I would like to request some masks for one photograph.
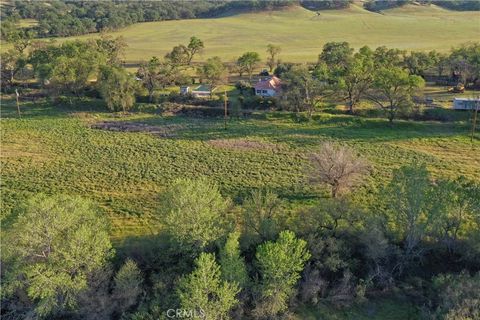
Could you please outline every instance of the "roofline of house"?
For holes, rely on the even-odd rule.
[[[480,98],[454,98],[455,101],[480,101]]]

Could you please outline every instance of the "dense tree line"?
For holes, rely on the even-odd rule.
[[[300,0],[300,4],[304,7],[311,10],[317,10],[336,9],[340,9],[349,7],[349,5],[354,1],[350,0],[327,0],[323,1],[307,0]]]
[[[69,36],[102,31],[103,30],[115,30],[138,22],[168,20],[195,18],[203,15],[207,15],[210,10],[219,5],[214,2],[205,1],[185,2],[152,1],[130,2],[97,1],[15,1],[14,5],[3,10],[3,18],[33,18],[38,20],[38,25],[33,28],[40,37],[57,36]]]
[[[461,84],[467,87],[478,87],[480,76],[480,46],[476,43],[465,44],[451,50],[450,55],[442,54],[435,51],[427,52],[409,52],[383,47],[379,47],[373,50],[365,46],[354,52],[347,42],[330,42],[325,44],[317,63],[309,68],[308,66],[279,65],[275,73],[283,79],[283,91],[286,108],[296,112],[307,111],[310,116],[318,103],[331,96],[342,97],[347,104],[350,113],[354,113],[357,105],[363,100],[369,100],[385,111],[387,117],[391,123],[400,113],[407,113],[413,108],[415,96],[421,97],[420,90],[424,85],[427,73],[441,79],[445,77],[453,84]]]
[[[426,0],[420,2],[428,3],[432,3],[439,6],[447,8],[447,9],[463,11],[479,11],[480,9],[480,2],[476,1],[458,0],[445,1],[437,0]]]
[[[388,9],[402,6],[413,2],[412,0],[372,0],[365,3],[364,6],[367,10],[372,11],[379,11]]]
[[[234,10],[261,10],[288,6],[298,1],[280,1],[276,0],[262,1],[209,1],[205,0],[195,1],[94,1],[84,1],[53,0],[49,1],[16,1],[10,6],[6,5],[2,12],[2,25],[7,21],[11,24],[15,23],[19,18],[32,18],[38,20],[38,25],[30,28],[40,37],[60,36],[61,37],[78,35],[122,28],[135,23],[143,22],[169,20],[201,18],[216,16]],[[9,31],[8,25],[2,28],[2,38]]]
[[[247,74],[249,81],[237,84],[241,92],[239,103],[243,106],[263,103],[251,95],[251,82],[255,71],[261,66],[262,61],[258,52],[246,52],[228,65],[216,56],[197,67],[192,67],[192,61],[204,48],[204,42],[193,35],[188,43],[177,45],[161,59],[156,56],[142,63],[135,76],[128,74],[121,64],[126,45],[122,38],[114,38],[104,35],[98,39],[86,41],[68,41],[61,44],[33,41],[29,36],[20,36],[14,40],[13,48],[2,53],[1,77],[6,91],[13,87],[17,78],[25,72],[32,74],[49,94],[81,96],[93,88],[104,98],[109,109],[128,111],[135,103],[135,96],[145,91],[149,102],[154,101],[156,91],[172,85],[184,85],[192,82],[192,71],[196,71],[197,78],[211,89],[227,81],[229,73]],[[333,97],[344,99],[350,113],[354,113],[358,105],[363,101],[368,100],[383,110],[390,122],[400,115],[408,115],[421,96],[421,90],[427,76],[454,85],[459,84],[468,88],[478,88],[480,76],[480,44],[468,43],[452,49],[450,53],[406,51],[381,47],[374,50],[365,46],[356,51],[346,42],[330,42],[325,44],[316,64],[310,65],[296,65],[280,62],[281,47],[269,43],[266,48],[267,56],[266,64],[282,81],[282,96],[269,100],[276,106],[299,114],[306,111],[310,118],[321,102]]]
[[[363,5],[367,10],[374,11],[379,11],[402,6],[407,4],[418,3],[425,5],[430,4],[434,4],[441,7],[452,10],[465,11],[476,11],[480,10],[480,2],[476,1],[466,0],[422,0],[418,1],[410,0],[370,0]]]
[[[366,205],[353,195],[369,173],[361,168],[367,163],[346,147],[326,143],[312,156],[311,167],[306,168],[308,180],[320,188],[327,186],[342,192],[332,192],[333,197],[321,197],[317,204],[293,209],[270,190],[255,190],[236,203],[222,195],[218,186],[206,178],[174,180],[160,195],[155,217],[163,226],[149,246],[127,248],[116,254],[110,242],[105,217],[93,203],[77,197],[37,195],[18,209],[18,218],[5,235],[2,250],[3,281],[2,300],[2,318],[35,317],[53,319],[165,319],[172,311],[208,319],[250,318],[261,319],[294,319],[295,305],[313,306],[326,302],[340,308],[365,301],[374,292],[398,292],[415,297],[419,312],[425,319],[473,319],[478,316],[480,251],[478,245],[480,225],[480,185],[462,178],[434,180],[424,165],[417,164],[394,169],[391,180],[374,193],[376,205]],[[342,181],[341,189],[331,183],[331,173]]]
[[[18,0],[10,4],[5,4],[2,11],[2,29],[1,36],[8,41],[11,33],[16,33],[18,28],[16,24],[20,18],[30,18],[38,20],[38,25],[27,28],[28,32],[33,32],[39,37],[49,37],[56,36],[63,37],[119,29],[135,23],[153,21],[202,18],[218,16],[229,12],[276,9],[293,5],[301,5],[310,10],[337,9],[348,7],[352,0],[309,1],[305,0],[278,0],[258,1],[254,0],[242,1],[213,1],[205,0],[185,2],[181,1],[140,1],[136,2],[122,1],[74,1],[64,0],[22,1]],[[480,10],[480,5],[478,1],[465,1],[461,0],[447,1],[427,1],[420,1],[425,4],[431,3],[455,10]],[[372,11],[378,11],[411,3],[411,0],[399,0],[393,1],[375,0],[364,3],[365,8]]]

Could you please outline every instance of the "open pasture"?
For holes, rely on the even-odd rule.
[[[411,50],[437,50],[446,52],[453,46],[477,39],[480,34],[480,18],[478,12],[458,12],[446,10],[435,6],[407,6],[378,13],[370,12],[356,5],[352,5],[350,9],[321,11],[319,15],[312,11],[299,7],[293,7],[285,10],[250,13],[243,13],[218,18],[168,21],[135,24],[112,34],[116,36],[123,36],[127,43],[126,60],[131,61],[143,60],[155,55],[162,58],[174,46],[180,43],[187,43],[192,34],[203,40],[206,48],[201,56],[194,58],[200,62],[212,56],[219,56],[225,61],[232,61],[246,51],[257,51],[266,59],[265,47],[269,42],[282,46],[281,60],[295,62],[316,61],[324,43],[331,41],[346,41],[356,48],[366,45],[373,47],[382,46]],[[84,39],[99,35],[87,35],[76,38]]]
[[[480,181],[480,140],[470,142],[467,123],[463,121],[450,123],[399,121],[391,128],[384,119],[318,113],[310,122],[296,122],[290,113],[253,114],[252,118],[228,121],[228,129],[224,131],[222,119],[198,119],[175,116],[166,117],[148,113],[136,113],[126,116],[103,112],[89,100],[72,107],[53,106],[48,103],[26,104],[22,107],[24,112],[22,119],[16,118],[14,102],[5,101],[2,112],[2,194],[4,223],[8,223],[13,208],[35,193],[41,192],[49,194],[63,193],[81,195],[96,201],[111,216],[113,237],[118,240],[135,235],[154,233],[159,230],[152,217],[159,205],[158,196],[176,177],[192,178],[205,175],[219,184],[223,193],[238,202],[252,189],[270,187],[294,207],[314,203],[325,195],[324,190],[313,190],[304,180],[308,154],[316,149],[322,141],[332,140],[349,145],[373,164],[374,169],[366,184],[358,193],[365,201],[389,179],[392,169],[413,162],[425,162],[436,177],[455,177],[461,175]],[[170,131],[168,138],[147,132],[120,132],[92,129],[90,125],[104,121],[135,122],[150,126],[168,127]]]

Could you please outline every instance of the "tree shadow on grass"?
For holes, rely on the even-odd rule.
[[[21,118],[26,119],[36,119],[59,118],[65,117],[74,112],[106,112],[106,108],[104,102],[98,99],[82,98],[72,98],[71,103],[66,99],[62,99],[56,102],[53,102],[46,99],[40,99],[36,101],[31,101],[21,102],[20,107]],[[8,99],[2,98],[1,118],[19,118],[15,99],[7,98]]]
[[[298,183],[294,183],[288,186],[283,187],[279,186],[274,186],[268,185],[268,187],[264,186],[253,186],[247,185],[235,188],[235,190],[230,192],[226,192],[226,196],[230,197],[234,202],[235,204],[240,205],[247,199],[251,196],[253,190],[263,190],[267,189],[278,195],[280,199],[286,200],[291,203],[299,203],[303,204],[308,203],[312,203],[325,196],[323,193],[316,192],[310,185],[302,181],[298,181]]]
[[[259,119],[235,120],[229,122],[225,131],[222,120],[207,120],[201,125],[185,129],[177,132],[176,139],[182,139],[206,141],[220,139],[258,138],[291,145],[305,147],[316,145],[322,140],[326,139],[341,140],[349,140],[353,142],[383,142],[421,138],[434,138],[465,134],[468,130],[465,124],[455,123],[396,121],[392,126],[384,119],[367,119],[348,116],[332,116],[301,123],[286,119],[277,120],[273,119],[257,120]]]
[[[156,234],[129,236],[120,240],[115,241],[114,246],[116,251],[115,262],[117,263],[124,261],[128,258],[133,259],[139,266],[143,270],[148,273],[152,272],[157,273],[177,275],[189,272],[193,266],[193,257],[185,254],[176,249],[174,241],[171,236],[164,232]]]
[[[172,139],[199,141],[205,141],[223,139],[239,139],[244,138],[263,139],[296,147],[309,147],[317,145],[321,140],[339,140],[355,142],[384,142],[404,140],[419,138],[438,138],[464,134],[468,135],[468,124],[461,122],[442,122],[412,121],[398,120],[390,125],[386,119],[378,118],[366,118],[343,114],[335,115],[323,113],[314,115],[311,121],[296,121],[295,115],[290,112],[264,112],[254,113],[251,117],[238,119],[231,116],[227,122],[227,129],[224,128],[224,118],[198,118],[182,116],[161,116],[154,114],[135,113],[122,118],[115,118],[115,121],[130,123],[141,123],[154,126],[181,125],[176,128]],[[23,103],[21,107],[22,118],[31,119],[63,118],[77,112],[90,113],[104,113],[107,117],[111,117],[113,113],[107,113],[103,101],[98,99],[83,98],[72,100],[72,105],[63,100],[55,104],[44,99],[40,101]],[[18,118],[15,99],[5,99],[2,103],[1,118]],[[135,115],[135,120],[130,116]]]

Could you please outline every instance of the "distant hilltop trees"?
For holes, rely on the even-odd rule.
[[[434,4],[451,10],[466,11],[476,11],[480,10],[480,1],[464,0],[421,0],[417,1],[411,0],[371,0],[364,4],[365,8],[370,11],[375,11],[375,12],[414,3],[426,5],[430,4]]]
[[[16,1],[4,5],[1,16],[2,20],[2,37],[5,33],[4,22],[14,23],[21,19],[36,19],[39,23],[29,28],[40,37],[63,36],[72,36],[103,31],[119,29],[135,23],[168,20],[203,18],[217,16],[238,11],[272,9],[298,4],[298,1],[280,1],[276,0],[262,1],[208,1],[204,0],[192,1],[127,1],[121,2],[108,0],[104,1],[48,1]]]
[[[269,0],[257,1],[253,0],[235,1],[209,1],[205,0],[191,1],[81,1],[52,0],[40,1],[16,1],[3,3],[1,17],[2,21],[1,30],[2,39],[8,39],[10,33],[19,28],[18,23],[20,19],[35,19],[38,23],[22,28],[25,32],[32,32],[38,37],[62,37],[79,35],[119,29],[140,22],[203,18],[235,14],[239,12],[276,9],[296,5],[301,5],[310,10],[340,9],[348,7],[353,0],[326,0],[322,1],[308,0]],[[480,2],[464,0],[447,1],[439,0],[421,0],[416,2],[422,4],[435,4],[453,10],[480,10]],[[363,5],[366,9],[372,11],[378,11],[415,2],[411,0],[370,0]]]

